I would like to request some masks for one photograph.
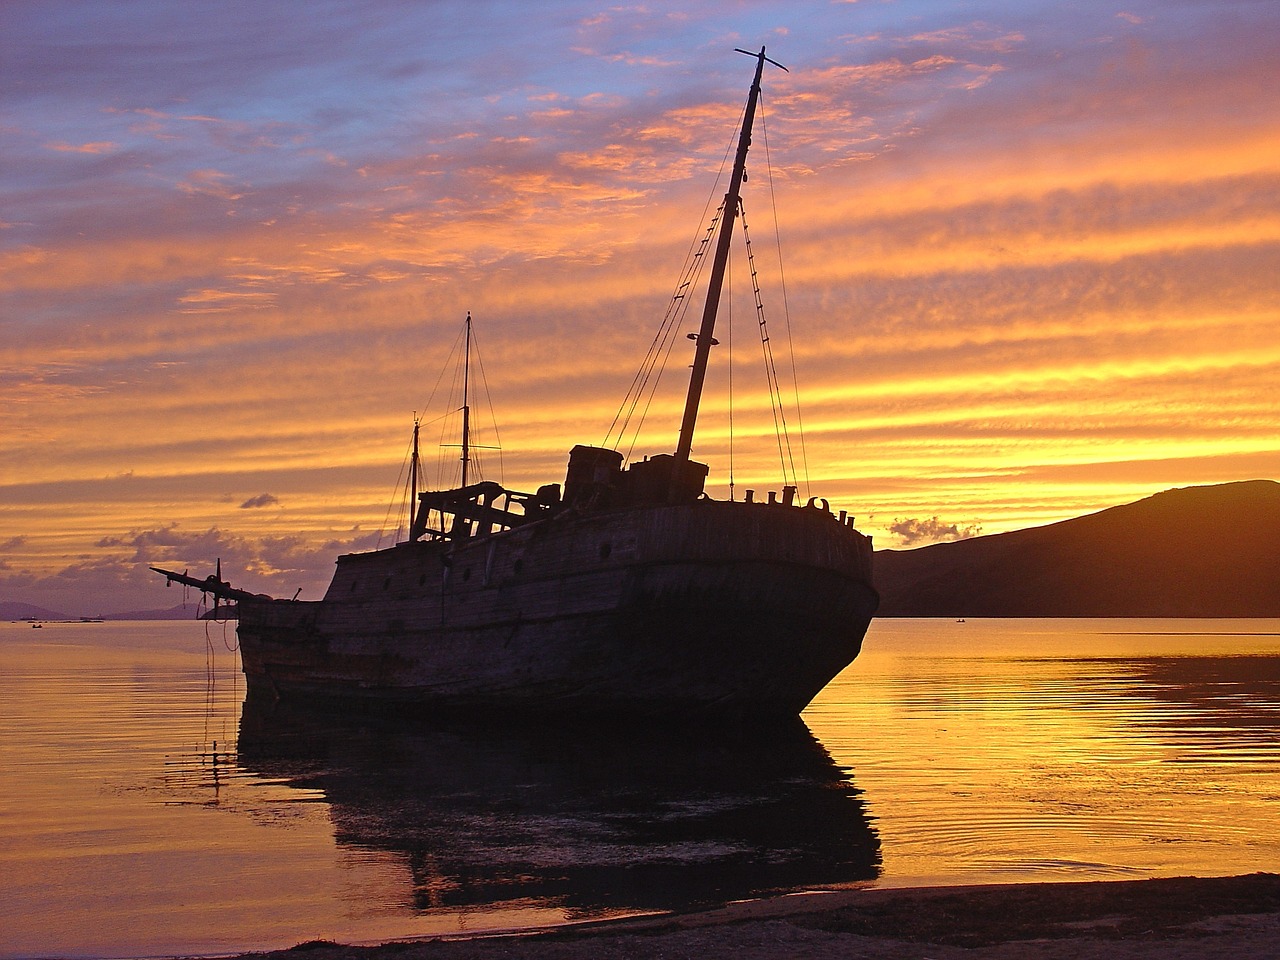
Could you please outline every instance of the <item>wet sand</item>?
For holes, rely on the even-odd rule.
[[[1228,957],[1251,960],[1280,958],[1280,874],[1262,873],[1238,877],[864,890],[804,894],[747,902],[701,913],[586,924],[543,932],[464,939],[439,939],[359,947],[310,942],[285,951],[247,956],[287,960],[611,960],[646,958],[705,960],[875,958],[879,960],[1099,960],[1115,958],[1190,958]]]

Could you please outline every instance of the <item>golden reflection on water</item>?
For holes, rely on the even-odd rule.
[[[539,925],[721,901],[781,889],[866,882],[894,885],[1234,873],[1276,868],[1280,843],[1271,827],[1280,790],[1280,621],[881,621],[873,623],[863,655],[806,711],[804,727],[770,739],[743,731],[674,736],[618,730],[403,730],[360,721],[327,723],[245,713],[233,633],[200,624],[49,624],[36,635],[24,624],[0,624],[0,957],[225,953],[323,938],[355,942],[456,931]]]
[[[214,668],[216,702],[210,703],[203,625],[187,624],[45,624],[36,647],[13,625],[1,625],[0,722],[0,779],[5,785],[0,797],[0,954],[7,956],[151,956],[169,953],[221,953],[243,948],[247,928],[259,943],[294,944],[300,924],[322,936],[348,931],[375,937],[401,929],[402,921],[380,925],[356,907],[345,915],[334,904],[359,903],[343,865],[332,857],[332,828],[323,804],[301,802],[292,788],[243,774],[220,751],[234,749],[239,699],[243,692],[234,657],[224,649]],[[379,883],[394,884],[395,870],[379,870]],[[219,761],[213,763],[212,742],[219,741]]]
[[[879,873],[879,844],[865,817],[859,792],[799,720],[768,731],[556,724],[424,724],[243,705],[234,656],[218,636],[209,643],[209,668],[197,625],[48,625],[36,645],[13,642],[0,696],[17,705],[0,732],[23,749],[4,758],[14,791],[0,822],[10,880],[0,915],[5,933],[0,956],[224,953],[322,938],[356,941],[550,924],[712,904],[804,887],[869,881]]]
[[[875,621],[860,659],[820,695],[805,715],[810,727],[839,763],[852,767],[885,850],[883,885],[1189,874],[1214,875],[1275,868],[1280,847],[1268,828],[1280,790],[1280,629],[1277,621],[947,621]]]

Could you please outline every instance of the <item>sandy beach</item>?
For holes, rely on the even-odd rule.
[[[1235,877],[862,890],[801,894],[741,903],[707,912],[581,925],[549,931],[465,939],[438,939],[359,947],[320,942],[301,944],[290,950],[247,956],[291,960],[610,960],[636,957],[698,960],[872,958],[879,960],[1105,960],[1113,958],[1233,958],[1259,960],[1280,957],[1280,874],[1261,873]]]

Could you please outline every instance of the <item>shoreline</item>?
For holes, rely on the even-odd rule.
[[[870,960],[1033,960],[1232,957],[1247,960],[1274,959],[1280,939],[1280,873],[1258,873],[1232,877],[1050,882],[970,886],[871,888],[783,895],[698,912],[600,921],[534,931],[465,936],[454,935],[361,947],[313,941],[284,950],[243,954],[241,960],[526,960],[620,960],[639,956],[701,960],[866,958]]]

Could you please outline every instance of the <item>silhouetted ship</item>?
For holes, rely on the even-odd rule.
[[[565,481],[522,494],[489,481],[467,483],[467,407],[463,405],[463,480],[458,488],[419,494],[408,540],[386,549],[342,556],[324,599],[304,603],[235,590],[217,574],[203,580],[154,567],[166,577],[238,603],[240,646],[249,695],[302,700],[342,697],[438,710],[593,712],[668,715],[796,716],[857,655],[878,601],[871,577],[872,541],[818,497],[799,504],[794,485],[762,502],[708,499],[703,490],[709,467],[689,457],[744,172],[766,53],[761,48],[745,112],[728,192],[725,196],[700,330],[677,449],[629,464],[613,449],[580,445],[570,451]]]

